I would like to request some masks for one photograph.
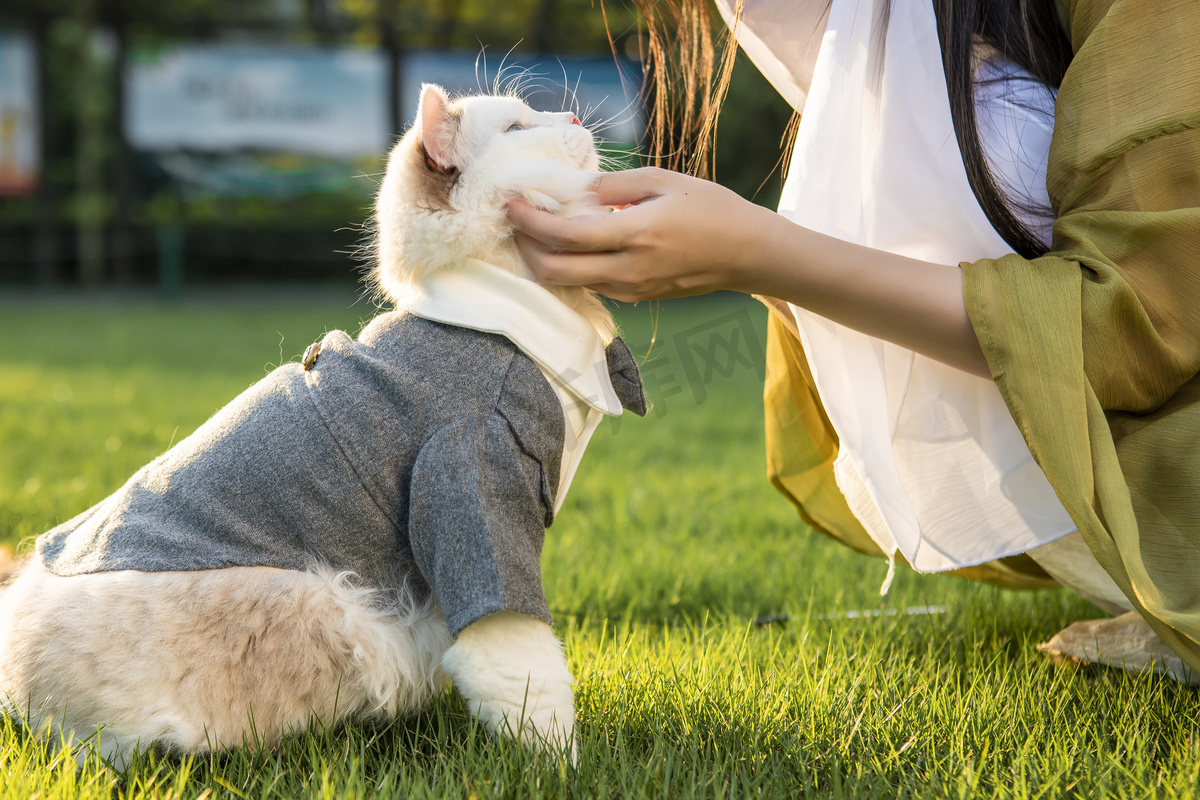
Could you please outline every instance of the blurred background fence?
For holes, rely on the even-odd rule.
[[[637,152],[644,122],[641,63],[645,45],[635,14],[615,0],[469,0],[3,0],[0,4],[0,286],[109,288],[156,285],[166,296],[179,296],[187,287],[235,282],[353,282],[362,266],[352,255],[366,237],[363,226],[390,145],[412,120],[419,85],[429,80],[461,92],[519,87],[536,108],[570,109],[601,128],[609,147],[624,154]],[[791,113],[753,69],[739,64],[718,138],[718,179],[768,205],[778,194],[778,176],[764,184],[778,161],[780,136]]]

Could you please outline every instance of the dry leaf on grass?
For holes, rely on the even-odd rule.
[[[1189,668],[1154,632],[1147,622],[1136,612],[1129,612],[1113,618],[1076,622],[1057,634],[1049,641],[1036,647],[1045,654],[1058,666],[1076,666],[1087,663],[1095,663],[1135,672],[1148,668],[1167,675],[1182,683],[1193,685],[1200,684],[1200,676]]]

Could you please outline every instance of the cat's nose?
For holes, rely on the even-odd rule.
[[[569,120],[569,124],[574,125],[581,125],[581,121],[579,119],[576,115],[572,113]]]

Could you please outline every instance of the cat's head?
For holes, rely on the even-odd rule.
[[[582,213],[595,207],[588,190],[597,175],[599,162],[592,135],[571,112],[537,112],[515,97],[477,96],[451,100],[441,88],[427,84],[422,89],[416,122],[392,150],[376,202],[376,252],[375,279],[381,290],[393,300],[402,297],[411,278],[466,258],[480,258],[527,278],[531,276],[516,250],[505,210],[505,203],[516,197],[554,213]],[[561,290],[554,290],[561,300],[567,297]]]

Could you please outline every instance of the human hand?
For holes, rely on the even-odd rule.
[[[564,218],[541,211],[519,201],[509,202],[508,211],[522,255],[538,280],[545,284],[583,285],[623,302],[674,297],[727,289],[779,298],[871,336],[887,340],[981,377],[992,375],[966,312],[961,268],[900,256],[811,231],[714,183],[670,171],[651,168],[601,174],[594,187],[599,203],[619,210]]]
[[[634,301],[691,295],[722,289],[754,291],[756,265],[764,265],[773,240],[772,230],[781,218],[718,184],[662,169],[646,168],[601,174],[593,187],[600,204],[618,209],[608,213],[559,218],[516,199],[508,204],[508,219],[517,227],[516,241],[528,266],[542,284],[584,285],[617,300]]]

